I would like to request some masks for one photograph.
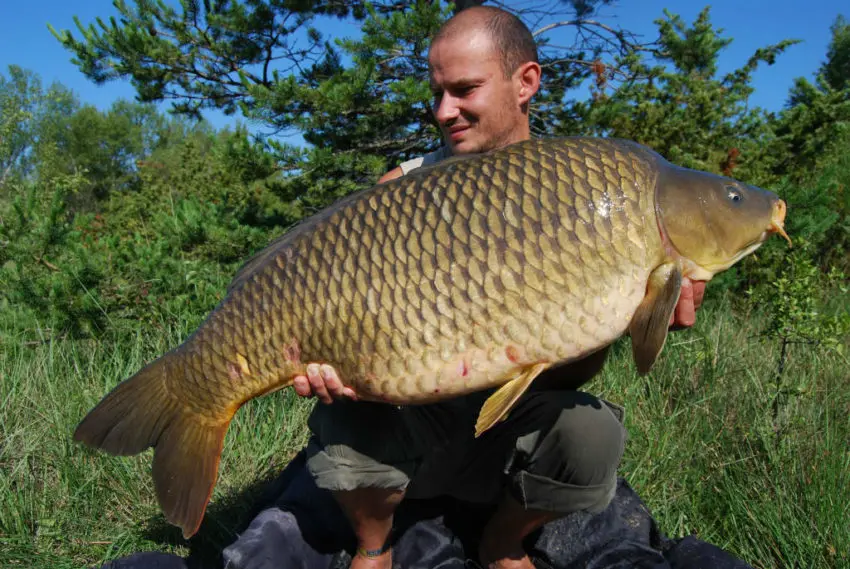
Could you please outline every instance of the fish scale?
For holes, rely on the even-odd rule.
[[[406,405],[438,401],[487,388],[500,387],[483,405],[476,426],[476,436],[503,418],[541,370],[587,356],[629,332],[639,373],[646,373],[661,349],[684,275],[706,280],[753,250],[772,232],[781,232],[786,206],[772,194],[704,173],[677,168],[646,148],[627,141],[581,138],[525,141],[485,154],[450,159],[345,198],[294,227],[246,263],[234,278],[224,299],[192,335],[115,388],[80,422],[74,438],[114,454],[135,454],[154,446],[153,474],[157,496],[166,518],[190,536],[197,531],[214,485],[226,430],[238,408],[248,400],[288,386],[311,363],[328,363],[360,399]]]

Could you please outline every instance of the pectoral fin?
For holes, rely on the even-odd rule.
[[[638,371],[642,375],[648,373],[662,349],[666,340],[670,320],[679,298],[683,277],[680,269],[676,263],[667,263],[656,268],[650,275],[646,295],[632,318],[629,329],[631,337],[633,352]]]
[[[505,384],[486,400],[480,411],[476,424],[476,438],[482,434],[497,423],[504,419],[516,402],[529,387],[535,378],[551,364],[547,363],[538,363],[527,368],[517,377]]]

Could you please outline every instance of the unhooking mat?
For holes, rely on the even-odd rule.
[[[239,537],[222,552],[223,565],[216,567],[203,567],[177,556],[159,553],[138,553],[106,564],[100,569],[347,569],[354,545],[353,536],[341,512],[330,494],[317,488],[304,467],[302,453],[284,470],[275,487],[281,489],[278,496],[261,511]],[[549,523],[526,539],[526,549],[537,569],[753,569],[749,565],[717,547],[691,536],[675,539],[666,538],[636,492],[621,478],[615,496],[607,509],[597,514],[577,513]],[[397,512],[393,541],[394,569],[471,569],[479,567],[475,550],[478,534],[490,511],[473,505],[447,500],[405,501]]]

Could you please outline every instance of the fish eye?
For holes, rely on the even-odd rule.
[[[733,186],[727,184],[726,188],[727,194],[728,199],[734,203],[740,203],[743,199],[743,195],[741,191]]]

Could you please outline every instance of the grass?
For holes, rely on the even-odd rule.
[[[627,341],[618,344],[604,371],[587,389],[626,407],[630,439],[620,473],[638,490],[666,534],[675,537],[692,533],[730,551],[756,567],[845,567],[850,565],[850,380],[845,357],[796,346],[790,353],[785,380],[799,388],[774,410],[777,347],[761,340],[758,315],[735,313],[726,299],[716,299],[703,309],[696,328],[672,335],[656,368],[645,379],[635,376]],[[87,450],[70,440],[75,424],[106,391],[179,340],[184,329],[117,342],[49,341],[33,344],[6,338],[0,351],[0,567],[64,568],[92,566],[137,551],[159,550],[185,555],[190,551],[177,530],[164,522],[155,502],[149,473],[150,451],[139,457],[117,458]],[[227,435],[219,482],[201,532],[191,543],[192,550],[213,557],[236,537],[237,528],[249,519],[251,504],[265,481],[276,474],[306,441],[304,422],[311,406],[287,391],[254,401],[241,410]]]
[[[796,396],[781,399],[778,414],[772,406],[777,393],[773,381],[779,349],[759,339],[758,319],[749,314],[736,315],[722,304],[703,314],[695,331],[672,335],[661,362],[647,379],[633,379],[627,349],[621,349],[597,383],[604,396],[628,406],[630,439],[621,473],[640,493],[666,533],[676,536],[692,533],[732,552],[757,567],[850,567],[850,472],[850,378],[845,357],[800,347],[793,351],[785,380],[800,388]]]
[[[152,451],[136,457],[113,457],[85,449],[70,438],[78,421],[110,388],[178,341],[178,332],[154,338],[111,343],[60,341],[31,346],[5,345],[0,374],[0,567],[62,568],[85,567],[135,552],[158,550],[184,554],[189,551],[178,530],[167,524],[158,509],[149,472]],[[221,467],[221,476],[200,537],[192,544],[217,552],[234,538],[238,522],[244,519],[263,483],[276,475],[306,441],[304,425],[310,406],[289,391],[253,401],[242,409],[228,432]]]

